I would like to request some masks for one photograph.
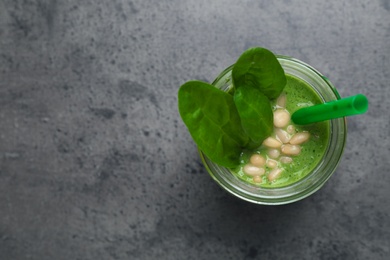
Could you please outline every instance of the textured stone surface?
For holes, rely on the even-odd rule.
[[[0,259],[327,259],[388,259],[390,234],[390,159],[390,115],[390,2],[386,0],[327,1],[319,0],[250,1],[128,0],[105,1],[101,0],[64,1],[50,0],[0,0]],[[305,200],[286,206],[270,207],[253,205],[236,199],[217,186],[202,167],[195,147],[177,112],[177,90],[180,85],[190,79],[211,80],[223,69],[232,63],[248,46],[265,46],[277,53],[293,56],[312,65],[329,77],[342,96],[364,93],[370,98],[370,108],[367,114],[350,118],[347,145],[344,156],[336,173],[320,191]]]

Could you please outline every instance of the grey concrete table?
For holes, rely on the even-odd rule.
[[[128,0],[105,1],[101,0],[63,1],[51,0],[0,0],[0,259],[388,259],[390,252],[390,158],[390,115],[390,0],[327,1],[319,0],[250,1]],[[252,46],[263,46],[277,53],[295,57],[310,64],[329,77],[343,97],[360,93],[368,96],[371,105],[367,114],[348,119],[348,138],[344,157],[335,174],[321,190],[305,200],[286,206],[259,206],[241,201],[228,194],[213,181],[201,164],[196,148],[178,114],[177,107],[177,89],[189,79],[212,81],[221,70],[233,63],[244,50]]]

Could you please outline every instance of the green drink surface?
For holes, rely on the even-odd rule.
[[[254,183],[252,177],[243,172],[243,166],[249,162],[249,158],[254,153],[261,154],[265,159],[270,159],[267,153],[268,148],[262,146],[252,151],[244,151],[241,158],[239,167],[232,171],[237,177],[244,181],[258,186],[272,188],[287,186],[300,180],[309,174],[321,161],[326,151],[328,145],[330,128],[329,120],[308,125],[296,125],[291,122],[289,123],[295,127],[296,132],[308,131],[310,134],[310,139],[301,145],[301,150],[300,154],[296,156],[292,156],[293,162],[284,164],[278,161],[278,167],[283,169],[281,176],[272,182],[268,180],[266,174],[262,176],[262,183],[258,184]],[[322,99],[312,88],[308,83],[295,77],[290,75],[286,75],[287,79],[287,83],[284,89],[287,99],[286,108],[291,115],[297,110],[301,108],[323,103]],[[273,108],[276,109],[276,101],[273,102]],[[272,169],[266,167],[266,173]]]

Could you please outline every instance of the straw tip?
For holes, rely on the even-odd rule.
[[[356,95],[355,95],[352,103],[355,110],[360,114],[361,114],[365,113],[368,109],[368,100],[366,96],[362,94],[358,94]]]

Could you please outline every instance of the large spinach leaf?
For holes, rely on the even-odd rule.
[[[277,98],[281,93],[286,83],[286,79],[283,68],[282,68],[275,55],[269,50],[259,47],[255,47],[247,50],[241,55],[233,67],[232,74],[233,83],[236,90],[242,86],[251,86],[258,89],[260,91],[270,99]]]
[[[241,86],[234,92],[234,102],[237,108],[241,121],[242,126],[244,130],[249,137],[252,141],[255,146],[260,146],[264,139],[271,135],[273,128],[273,114],[271,105],[268,98],[264,94],[258,90],[250,86]]]
[[[249,140],[241,126],[241,121],[233,100],[232,95],[222,91],[207,83],[199,81],[188,81],[180,87],[178,95],[179,101],[179,112],[192,137],[199,148],[210,159],[219,165],[231,168],[236,167],[239,163],[239,158],[243,148],[248,144]]]

